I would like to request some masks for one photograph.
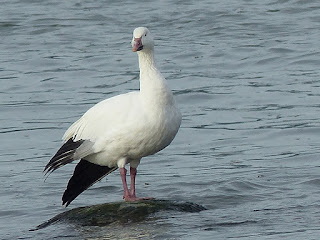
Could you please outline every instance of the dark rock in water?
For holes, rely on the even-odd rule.
[[[200,205],[188,202],[184,202],[165,200],[142,200],[144,201],[128,202],[121,201],[123,202],[108,203],[96,205],[77,208],[61,213],[40,225],[34,230],[42,229],[56,222],[66,221],[85,226],[104,226],[116,222],[124,223],[129,222],[138,222],[143,220],[151,214],[161,211],[176,211],[193,213],[194,212],[199,212],[207,209]]]

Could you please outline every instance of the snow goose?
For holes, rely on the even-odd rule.
[[[171,143],[179,129],[181,121],[181,115],[175,104],[174,99],[165,79],[155,65],[154,56],[154,41],[148,29],[144,27],[138,27],[133,31],[132,51],[137,53],[139,58],[140,78],[140,90],[112,97],[102,101],[91,108],[78,120],[70,126],[63,136],[64,143],[45,167],[45,174],[50,173],[63,166],[75,160],[81,160],[76,166],[73,174],[62,197],[63,204],[67,206],[81,193],[108,174],[119,168],[124,191],[123,198],[127,201],[134,201],[142,199],[136,197],[135,188],[135,179],[138,166],[142,157],[154,154],[163,149]],[[130,164],[130,190],[127,186],[125,164]]]

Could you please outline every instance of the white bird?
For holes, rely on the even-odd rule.
[[[133,31],[132,51],[137,53],[139,58],[140,78],[140,90],[112,97],[102,101],[91,108],[78,120],[70,126],[63,136],[64,143],[46,166],[44,170],[47,174],[75,160],[81,159],[77,165],[64,193],[62,198],[63,204],[67,206],[81,193],[96,182],[119,167],[124,191],[123,198],[127,201],[135,201],[145,198],[137,198],[135,191],[135,179],[138,166],[142,157],[154,154],[163,149],[171,143],[177,133],[181,123],[181,114],[176,106],[175,101],[165,79],[157,68],[154,59],[154,41],[148,29],[144,27],[138,27]],[[131,180],[130,189],[127,187],[125,164],[130,164],[130,176]]]

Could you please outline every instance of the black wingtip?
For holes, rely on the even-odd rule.
[[[69,181],[66,189],[62,197],[62,204],[66,207],[79,195],[93,184],[101,179],[106,175],[117,169],[117,167],[111,168],[94,164],[83,159],[77,164],[77,165],[74,171],[73,175]]]
[[[49,174],[49,175],[54,171],[59,168],[73,161],[73,156],[76,150],[84,141],[84,140],[73,141],[71,137],[67,142],[65,142],[45,167],[43,171],[45,176]]]
[[[66,209],[68,207],[72,200],[70,201],[63,201],[62,203],[62,207],[63,205]]]

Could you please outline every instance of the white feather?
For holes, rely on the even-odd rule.
[[[72,137],[75,141],[82,139],[86,141],[76,150],[75,158],[84,158],[93,163],[104,166],[113,167],[117,166],[122,167],[127,163],[133,161],[136,166],[142,157],[153,154],[161,150],[171,143],[177,132],[180,126],[181,120],[181,115],[175,104],[172,94],[168,87],[164,78],[155,66],[153,55],[153,40],[150,35],[144,36],[146,31],[150,32],[145,28],[141,28],[134,32],[134,36],[142,36],[144,45],[144,49],[138,52],[139,57],[140,77],[140,91],[132,92],[113,97],[100,102],[88,110],[80,119],[70,126],[62,138],[66,141]]]

